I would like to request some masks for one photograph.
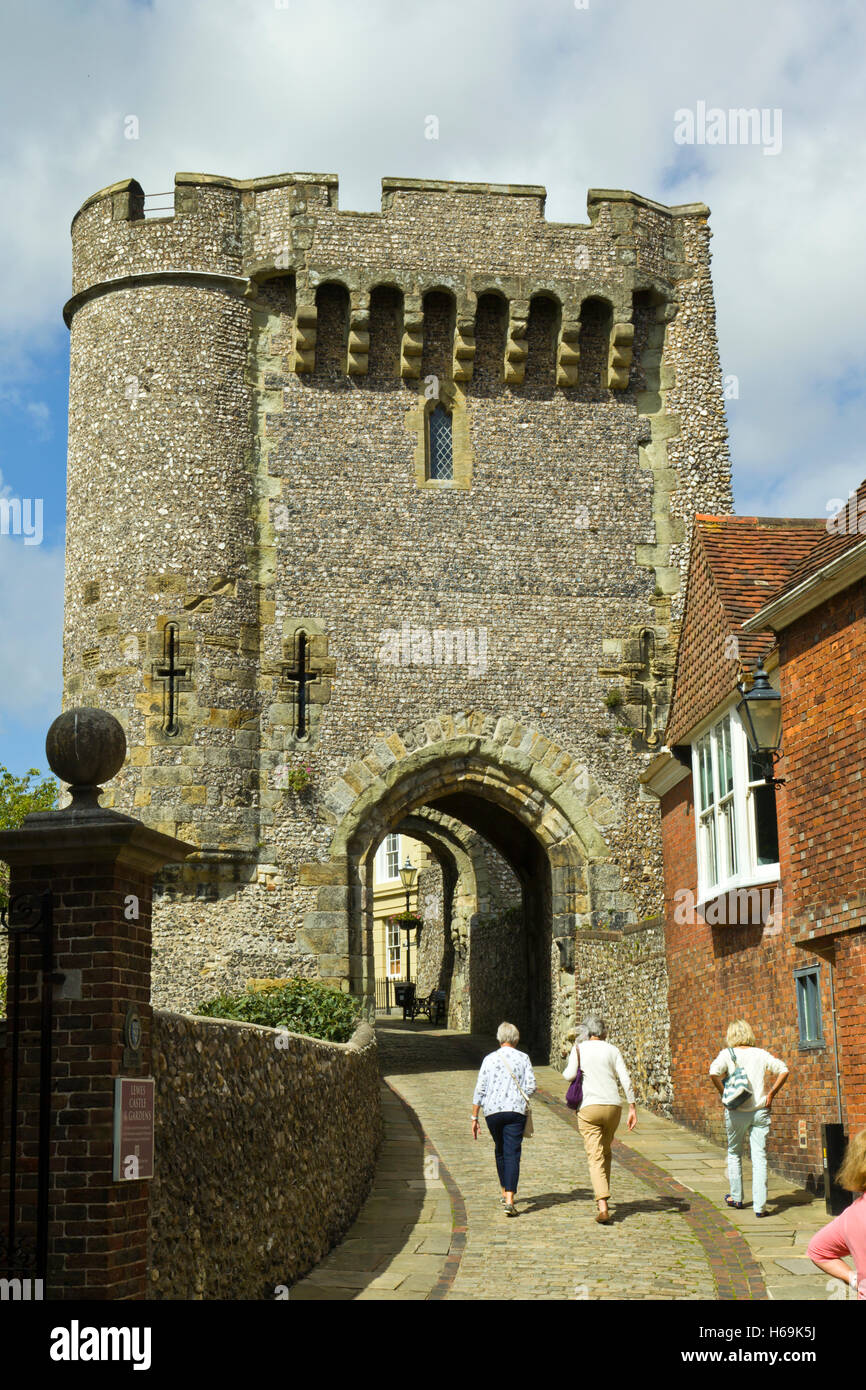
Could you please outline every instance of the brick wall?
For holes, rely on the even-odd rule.
[[[866,934],[862,930],[841,938],[836,942],[838,1038],[844,1102],[848,1131],[852,1135],[866,1126]]]
[[[829,960],[835,956],[839,1054],[845,1116],[849,1133],[866,1126],[866,953],[866,866],[862,848],[866,822],[866,791],[862,778],[866,738],[866,691],[862,682],[866,655],[866,587],[861,581],[836,595],[786,629],[780,640],[784,723],[783,744],[787,751],[787,832],[780,843],[781,868],[788,895],[792,938],[803,940]]]
[[[758,920],[746,925],[709,926],[697,913],[695,922],[676,923],[674,893],[686,887],[696,893],[697,879],[694,808],[690,775],[662,798],[665,875],[665,930],[669,980],[669,1005],[674,1118],[722,1143],[724,1136],[723,1108],[708,1075],[709,1065],[724,1043],[726,1028],[733,1019],[743,1017],[750,1022],[759,1045],[786,1061],[792,1076],[774,1104],[769,1154],[771,1167],[810,1188],[819,1187],[823,1169],[820,1123],[837,1119],[835,1073],[830,1027],[831,1011],[828,968],[824,963],[821,973],[822,1009],[827,1045],[819,1050],[800,1049],[793,970],[822,961],[818,953],[797,947],[791,939],[787,903],[783,893],[781,920]],[[785,836],[784,788],[779,797],[781,838]],[[806,1120],[806,1147],[801,1149],[798,1124]]]
[[[184,857],[188,848],[125,817],[79,808],[30,816],[21,829],[0,833],[0,854],[11,866],[10,897],[51,893],[53,900],[53,967],[55,974],[51,1060],[46,1294],[53,1299],[124,1299],[144,1297],[147,1274],[148,1180],[113,1179],[115,1078],[148,1076],[150,1068],[151,883],[155,866]],[[18,1123],[17,1236],[25,1266],[35,1253],[39,1156],[40,1046],[42,944],[37,934],[20,937],[20,957],[10,953],[9,998],[20,982],[20,1082],[17,1101]],[[125,1047],[124,1025],[130,1005],[138,1007],[142,1034],[140,1051]],[[5,1109],[9,1103],[9,1045],[4,1050]],[[0,1190],[9,1175],[8,1149],[1,1165]]]

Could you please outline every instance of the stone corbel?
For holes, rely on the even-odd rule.
[[[297,304],[296,312],[293,369],[296,373],[312,373],[315,367],[317,328],[317,307],[314,302]]]
[[[557,344],[556,385],[562,387],[573,387],[578,385],[579,348],[580,324],[578,320],[563,320]]]
[[[421,362],[423,351],[423,306],[421,298],[406,296],[404,301],[403,334],[401,346],[401,378],[406,379],[419,379],[421,374]]]
[[[472,379],[476,347],[475,338],[475,323],[476,301],[474,295],[471,300],[462,304],[458,310],[455,331],[453,355],[453,380],[459,382],[467,382]]]
[[[553,939],[559,951],[560,957],[560,967],[563,972],[573,974],[575,969],[575,942],[573,936],[561,936]]]
[[[610,389],[623,390],[628,386],[629,372],[633,357],[634,324],[620,322],[613,325],[611,330],[609,354],[605,385]]]
[[[365,293],[353,293],[351,297],[350,319],[348,341],[347,371],[350,376],[365,376],[368,370],[370,338],[369,329],[370,314],[369,309],[369,295]]]
[[[508,385],[522,385],[524,381],[526,360],[528,356],[528,345],[526,341],[529,313],[529,300],[511,301],[509,317],[508,334],[505,352],[504,379]]]

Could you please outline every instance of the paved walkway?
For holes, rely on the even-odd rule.
[[[535,1068],[540,1091],[533,1109],[536,1135],[524,1145],[517,1220],[502,1214],[489,1136],[471,1142],[468,1122],[477,1067],[491,1040],[403,1022],[395,1017],[378,1019],[386,1136],[371,1195],[344,1241],[290,1291],[293,1299],[435,1300],[440,1299],[827,1299],[826,1279],[804,1256],[810,1235],[827,1221],[823,1203],[771,1175],[768,1219],[757,1221],[750,1208],[735,1213],[723,1205],[727,1184],[724,1151],[678,1126],[643,1111],[631,1136],[622,1125],[614,1154],[610,1227],[598,1226],[584,1152],[572,1114],[563,1103],[565,1083],[554,1068]]]

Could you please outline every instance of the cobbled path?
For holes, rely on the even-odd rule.
[[[664,1196],[614,1161],[611,1206],[616,1220],[608,1227],[598,1225],[582,1142],[576,1132],[545,1104],[533,1104],[535,1135],[524,1144],[517,1218],[506,1218],[500,1206],[492,1143],[485,1129],[477,1142],[471,1140],[469,1117],[478,1064],[489,1042],[446,1032],[409,1032],[382,1019],[377,1026],[383,1075],[415,1111],[462,1195],[466,1209],[466,1243],[448,1299],[699,1299],[716,1297],[713,1279],[701,1244],[682,1218],[683,1199]]]
[[[500,1207],[492,1144],[485,1127],[477,1143],[470,1136],[471,1101],[478,1065],[493,1041],[382,1016],[377,1020],[386,1136],[369,1198],[342,1242],[290,1291],[296,1300],[571,1300],[826,1299],[825,1281],[804,1256],[809,1237],[827,1220],[822,1203],[771,1173],[769,1219],[757,1223],[750,1207],[734,1213],[723,1205],[727,1182],[723,1149],[671,1122],[640,1110],[638,1128],[630,1136],[622,1123],[614,1148],[610,1226],[598,1226],[582,1142],[563,1100],[565,1085],[557,1069],[535,1067],[540,1092],[533,1104],[535,1136],[524,1144],[517,1219],[507,1218]]]

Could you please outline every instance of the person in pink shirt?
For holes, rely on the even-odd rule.
[[[841,1186],[859,1195],[842,1214],[820,1230],[812,1239],[807,1250],[808,1257],[821,1270],[857,1290],[858,1299],[866,1300],[866,1129],[863,1129],[849,1143],[837,1178]],[[855,1265],[854,1272],[843,1262],[845,1254],[853,1257]]]

